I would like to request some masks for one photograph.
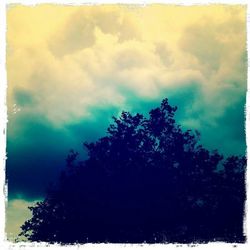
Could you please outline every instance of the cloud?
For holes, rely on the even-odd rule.
[[[43,117],[39,114],[33,114],[29,113],[25,115],[23,112],[18,112],[22,114],[9,119],[7,137],[7,149],[6,176],[8,183],[9,198],[13,198],[21,190],[27,196],[32,198],[44,195],[46,189],[49,182],[54,180],[58,175],[58,171],[65,166],[64,160],[70,148],[70,144],[74,145],[74,139],[70,139],[65,131],[56,130],[47,122],[45,117]],[[19,123],[19,127],[15,125]]]
[[[7,235],[7,239],[11,241],[15,241],[18,235],[21,231],[20,227],[27,219],[31,218],[31,213],[28,207],[34,205],[34,203],[38,201],[39,200],[29,201],[20,198],[17,199],[9,200],[7,204],[6,215],[6,226],[5,231]]]
[[[57,56],[62,56],[66,54],[69,54],[78,50],[85,48],[91,47],[95,42],[95,24],[90,18],[86,17],[86,13],[74,13],[69,19],[63,27],[61,27],[49,41],[49,46],[53,54]]]
[[[197,66],[208,79],[211,79],[211,84],[217,85],[219,80],[215,78],[222,72],[232,75],[236,74],[233,65],[238,64],[242,56],[242,54],[246,52],[246,33],[245,20],[233,15],[222,22],[216,22],[212,19],[205,18],[201,20],[196,24],[191,25],[185,29],[179,43],[181,48],[192,56],[197,60]],[[238,50],[234,50],[237,46]]]
[[[14,98],[16,102],[17,105],[21,107],[22,107],[33,104],[35,102],[33,97],[31,93],[28,93],[30,92],[26,90],[21,88],[16,88],[14,94],[15,95]]]
[[[123,110],[146,113],[159,104],[162,98],[168,97],[171,103],[178,106],[177,120],[186,128],[194,128],[200,130],[204,143],[211,148],[217,148],[224,153],[244,153],[244,128],[237,125],[243,123],[247,73],[246,48],[246,8],[241,6],[194,6],[190,7],[176,6],[151,5],[144,7],[115,6],[111,5],[89,6],[57,6],[47,5],[32,7],[17,6],[8,9],[7,54],[8,96],[8,157],[7,166],[11,193],[14,194],[21,190],[33,197],[38,196],[47,179],[52,178],[64,163],[64,159],[69,148],[78,148],[83,139],[93,140],[103,135],[112,115],[116,116]],[[31,173],[35,178],[28,180]]]
[[[246,32],[245,15],[240,16],[235,14],[235,12],[229,12],[226,18],[216,22],[212,19],[204,18],[200,22],[187,27],[184,31],[182,37],[179,42],[181,49],[190,56],[194,58],[195,63],[191,64],[192,68],[200,71],[203,75],[202,90],[202,98],[196,98],[193,111],[203,108],[207,112],[203,112],[204,117],[201,119],[209,121],[212,126],[226,111],[228,109],[244,98],[246,92],[247,72],[246,66],[247,64],[246,59],[244,59],[246,52]]]
[[[121,8],[113,6],[106,7],[104,6],[99,7],[97,6],[86,6],[86,7],[74,12],[66,21],[64,25],[59,27],[58,31],[56,31],[54,36],[49,39],[49,47],[54,55],[58,56],[62,56],[68,54],[73,53],[79,50],[92,47],[96,41],[96,30],[99,29],[105,34],[110,34],[116,36],[119,42],[122,42],[127,40],[136,39],[140,38],[139,30],[137,27],[133,17],[125,8]]]
[[[214,126],[206,126],[203,130],[203,135],[204,133],[203,139],[204,145],[208,148],[216,149],[220,144],[221,151],[228,155],[246,155],[246,148],[245,125],[245,119],[244,108],[246,99],[244,94],[239,100],[232,105],[228,105],[221,116],[217,118]]]
[[[246,73],[245,62],[240,60],[245,52],[245,40],[246,36],[244,20],[245,12],[236,9],[219,7],[218,16],[212,11],[214,7],[201,8],[201,15],[196,8],[192,9],[165,7],[165,12],[155,6],[144,8],[138,8],[136,12],[128,8],[115,6],[88,6],[76,8],[73,12],[71,7],[69,13],[56,27],[54,19],[50,20],[54,29],[50,33],[42,32],[48,37],[42,37],[39,44],[20,44],[12,38],[15,31],[12,24],[9,29],[9,47],[13,50],[8,57],[9,96],[13,103],[18,102],[15,87],[23,87],[37,99],[32,108],[44,115],[56,126],[63,126],[76,120],[91,116],[90,108],[106,105],[114,105],[122,110],[129,106],[127,96],[123,94],[123,89],[131,89],[139,98],[158,99],[161,92],[173,87],[180,88],[191,82],[199,82],[203,87],[202,98],[196,98],[197,107],[204,105],[208,106],[220,101],[220,108],[217,108],[218,116],[223,113],[223,109],[230,105],[224,92],[245,91]],[[160,14],[155,16],[155,21],[146,30],[142,23],[141,19],[147,23],[155,12]],[[170,10],[175,11],[181,18],[170,25],[171,15]],[[169,29],[176,24],[176,31]],[[159,25],[161,33],[155,33]],[[184,13],[193,13],[192,18]],[[42,13],[46,14],[49,10],[45,9]],[[9,22],[19,18],[12,17]],[[155,37],[148,36],[151,32]],[[170,14],[167,20],[166,13]],[[37,23],[42,24],[39,18]],[[24,109],[29,109],[27,104]],[[237,81],[237,87],[234,86]]]
[[[49,120],[45,117],[38,113],[30,113],[24,114],[22,111],[20,115],[11,117],[8,125],[7,148],[7,154],[6,171],[8,186],[9,198],[12,199],[16,198],[16,195],[22,193],[26,198],[31,199],[44,196],[49,184],[54,182],[58,177],[60,172],[65,166],[65,160],[70,149],[77,150],[81,155],[82,160],[86,155],[86,151],[83,147],[82,143],[86,141],[91,142],[96,140],[100,137],[104,135],[109,124],[112,116],[118,116],[119,110],[114,107],[104,107],[98,109],[96,108],[91,110],[92,115],[91,118],[75,122],[60,128],[52,126]]]

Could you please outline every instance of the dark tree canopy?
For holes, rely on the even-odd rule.
[[[22,226],[22,235],[31,241],[40,241],[65,243],[108,242],[116,243],[167,242],[187,243],[192,242],[205,242],[217,240],[231,242],[244,242],[243,224],[245,195],[245,175],[246,161],[245,157],[233,156],[224,159],[222,155],[215,151],[210,152],[199,143],[200,135],[197,131],[183,131],[180,125],[176,124],[174,117],[177,108],[169,105],[168,99],[164,99],[159,107],[150,111],[148,118],[140,114],[133,115],[124,111],[119,118],[113,117],[114,123],[108,127],[106,136],[93,143],[83,143],[88,151],[88,159],[81,162],[77,161],[78,153],[73,151],[68,155],[66,170],[62,173],[58,182],[50,188],[45,199],[30,208],[34,216]]]

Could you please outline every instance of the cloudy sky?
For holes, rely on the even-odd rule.
[[[211,5],[186,7],[182,6],[150,5],[145,7],[116,5],[84,6],[40,5],[33,7],[14,5],[7,8],[7,66],[8,88],[7,160],[7,175],[9,195],[9,201],[7,209],[7,233],[16,235],[19,225],[29,214],[27,208],[33,201],[41,199],[48,183],[54,179],[63,167],[68,151],[72,148],[81,150],[82,141],[93,141],[104,134],[112,115],[117,116],[122,110],[145,113],[157,106],[163,98],[168,97],[170,104],[178,106],[177,120],[185,128],[200,130],[202,143],[209,149],[217,149],[225,155],[236,154],[245,154],[244,109],[247,84],[246,19],[246,7],[242,6]]]

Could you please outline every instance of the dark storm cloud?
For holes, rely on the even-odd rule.
[[[6,170],[8,184],[9,198],[21,195],[27,198],[35,198],[43,196],[49,182],[53,182],[65,165],[65,159],[70,149],[78,150],[83,158],[87,155],[82,146],[82,142],[86,141],[90,142],[95,140],[104,135],[112,116],[117,114],[117,110],[113,108],[105,108],[107,109],[92,110],[95,114],[95,118],[82,120],[69,125],[63,128],[56,128],[51,125],[46,118],[38,114],[18,114],[10,119],[8,124],[7,157]],[[19,125],[17,129],[16,124]]]
[[[63,154],[66,154],[68,147],[68,138],[60,130],[56,130],[47,122],[45,118],[35,114],[21,115],[17,114],[20,116],[9,120],[8,126],[7,143],[7,158],[6,169],[9,193],[10,197],[22,193],[28,196],[41,196],[45,190],[46,184],[54,178],[57,171],[62,167],[64,159]],[[14,127],[18,123],[18,128]]]
[[[9,119],[8,128],[7,153],[8,158],[7,163],[7,178],[9,186],[9,196],[14,197],[21,194],[27,198],[37,198],[43,196],[45,190],[49,183],[54,181],[65,164],[65,159],[70,149],[74,149],[81,153],[82,159],[86,157],[86,151],[81,147],[84,141],[92,142],[105,134],[107,128],[112,121],[112,116],[117,116],[122,111],[116,107],[107,106],[100,108],[92,108],[90,111],[92,115],[88,118],[84,118],[61,127],[55,127],[45,117],[38,114],[21,112]],[[166,90],[156,99],[148,100],[136,97],[133,91],[126,89],[121,90],[127,97],[127,109],[124,111],[129,111],[134,114],[138,112],[147,115],[149,110],[158,106],[160,102],[163,98],[168,97],[171,105],[178,106],[176,117],[177,122],[181,124],[184,129],[198,129],[201,133],[201,142],[210,149],[217,149],[222,153],[227,155],[232,154],[245,154],[244,109],[245,99],[244,94],[235,105],[229,105],[223,114],[213,122],[213,126],[211,126],[206,115],[207,106],[200,99],[198,109],[194,102],[201,96],[201,89],[199,83],[191,82],[184,87],[174,88]],[[22,103],[22,99],[27,93],[18,91],[16,95]],[[27,101],[31,101],[28,97]]]

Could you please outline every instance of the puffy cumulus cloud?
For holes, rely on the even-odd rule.
[[[240,17],[232,15],[222,22],[215,21],[207,18],[202,19],[197,23],[186,28],[179,43],[181,48],[192,56],[197,60],[197,66],[207,79],[211,80],[211,85],[224,84],[218,82],[226,76],[229,78],[237,73],[238,70],[236,65],[242,65],[241,59],[243,54],[246,53],[246,35],[245,18]]]
[[[7,168],[11,194],[23,192],[34,198],[41,194],[47,180],[52,178],[64,163],[65,156],[70,148],[79,148],[79,144],[85,140],[93,140],[103,135],[112,115],[117,116],[123,110],[146,113],[152,108],[158,105],[162,98],[168,97],[171,104],[178,106],[177,119],[184,127],[199,129],[202,135],[203,141],[209,148],[217,148],[224,153],[244,153],[244,110],[246,83],[246,8],[241,6],[229,6],[217,5],[185,7],[181,6],[151,5],[144,7],[110,5],[88,6],[72,6],[40,5],[33,7],[26,7],[17,5],[9,8],[7,19],[7,40],[8,112],[8,140],[7,149],[8,153]],[[34,178],[28,182],[30,173]]]
[[[91,47],[95,44],[96,38],[96,28],[99,28],[103,33],[107,34],[111,34],[115,35],[120,42],[133,39],[140,39],[140,33],[135,19],[126,8],[123,8],[115,6],[86,6],[85,8],[81,8],[75,12],[66,20],[64,25],[60,26],[58,30],[56,31],[54,36],[50,37],[49,43],[49,47],[56,56],[61,56],[72,53],[76,51]]]
[[[7,239],[11,241],[15,241],[16,240],[18,235],[21,231],[20,227],[27,219],[31,218],[31,213],[28,207],[34,205],[34,203],[38,201],[39,200],[29,201],[21,198],[17,198],[15,199],[9,200],[6,207],[6,225],[5,230],[7,237]]]
[[[199,23],[193,24],[186,28],[179,42],[181,49],[186,53],[193,58],[196,63],[192,64],[193,69],[199,70],[202,74],[204,78],[202,86],[202,94],[203,98],[197,98],[195,107],[192,111],[204,109],[207,111],[203,113],[203,120],[210,123],[211,125],[215,125],[217,120],[221,118],[227,109],[240,102],[245,96],[247,84],[246,51],[246,16],[237,14],[235,11],[229,10],[228,14],[224,19],[218,20],[209,19],[208,17],[201,19]]]
[[[238,95],[232,96],[235,91],[241,92],[245,90],[246,74],[245,63],[242,59],[245,52],[245,9],[241,7],[210,6],[204,7],[179,7],[155,5],[144,7],[131,8],[123,6],[103,6],[59,7],[59,20],[55,20],[55,6],[39,6],[31,8],[18,6],[10,8],[8,18],[8,59],[9,103],[21,105],[23,110],[34,110],[46,116],[54,125],[62,126],[91,115],[90,108],[104,106],[115,107],[125,109],[131,106],[125,93],[133,93],[137,98],[158,99],[164,91],[168,93],[171,88],[181,88],[193,82],[200,83],[203,87],[195,100],[197,108],[207,107],[216,102],[221,104],[217,110],[220,115],[234,97],[236,101]],[[27,93],[35,100],[32,105],[28,102],[20,104],[20,91]],[[27,33],[31,31],[31,37],[32,43],[27,39]]]

